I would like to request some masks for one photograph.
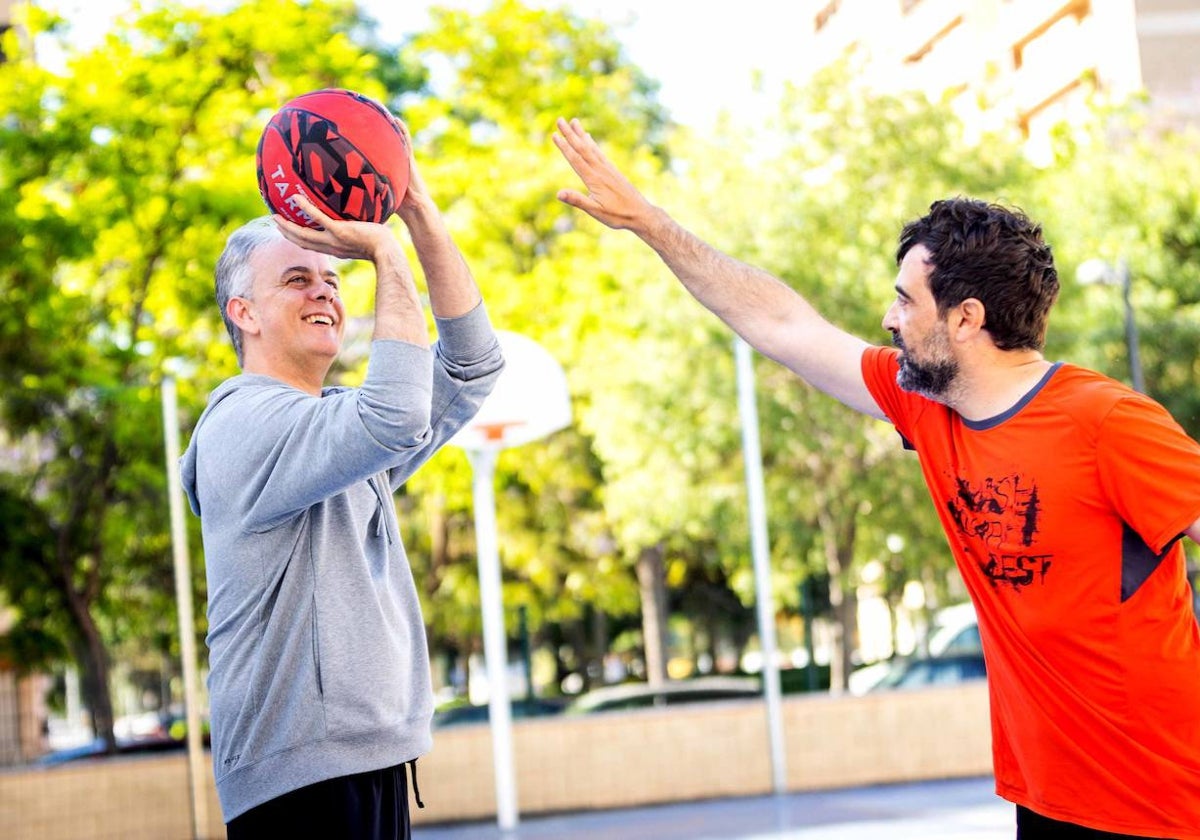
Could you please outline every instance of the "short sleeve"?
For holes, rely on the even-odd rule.
[[[1191,439],[1163,407],[1148,398],[1136,396],[1118,401],[1100,424],[1097,459],[1102,488],[1123,520],[1138,533],[1153,551],[1159,554],[1200,517],[1200,444]]]
[[[899,370],[899,350],[890,347],[872,346],[865,350],[862,357],[862,374],[866,386],[878,405],[905,441],[915,443],[913,428],[922,413],[931,404],[927,399],[902,390],[896,382],[896,377]]]

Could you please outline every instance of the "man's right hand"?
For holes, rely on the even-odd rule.
[[[300,210],[321,227],[311,228],[295,224],[278,214],[274,217],[282,235],[288,240],[302,248],[327,254],[336,258],[368,260],[374,263],[387,256],[402,252],[394,236],[387,226],[379,223],[339,220],[325,214],[303,195],[297,194],[293,199]]]

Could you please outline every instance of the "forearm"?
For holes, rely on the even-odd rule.
[[[376,272],[376,294],[373,339],[396,340],[403,341],[423,347],[429,347],[429,334],[423,310],[407,260],[397,244],[377,252],[373,260]]]
[[[607,158],[578,121],[559,119],[553,141],[582,181],[588,192],[566,189],[558,191],[559,200],[586,213],[611,228],[630,230],[653,249],[694,297],[763,354],[783,364],[811,384],[856,409],[878,416],[882,414],[864,383],[859,363],[867,343],[831,325],[799,293],[768,273],[728,256],[684,229],[664,211],[650,203]]]
[[[797,292],[769,273],[729,256],[705,242],[684,228],[659,208],[652,208],[630,229],[655,251],[671,271],[697,300],[753,345],[770,356],[776,328],[795,337],[795,326],[801,326],[805,318],[820,318],[816,312]]]
[[[405,207],[402,218],[408,229],[426,279],[431,307],[435,316],[442,318],[454,318],[462,316],[476,307],[481,299],[480,293],[467,265],[452,238],[436,206],[430,200],[422,200],[414,207]]]

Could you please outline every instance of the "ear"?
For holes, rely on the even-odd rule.
[[[986,323],[986,311],[981,301],[975,298],[967,298],[951,311],[949,318],[950,335],[961,341],[966,341],[973,338],[985,329]]]
[[[231,321],[245,334],[257,334],[260,330],[254,310],[247,299],[239,297],[231,297],[226,306],[226,312]]]

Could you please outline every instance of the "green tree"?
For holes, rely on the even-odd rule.
[[[20,637],[54,639],[42,652],[71,651],[79,664],[96,732],[112,746],[113,709],[109,689],[109,646],[153,626],[163,638],[173,636],[170,610],[154,617],[137,608],[152,590],[170,584],[170,559],[157,388],[163,359],[179,356],[194,363],[194,374],[181,382],[181,398],[191,406],[234,366],[212,298],[212,267],[228,232],[264,209],[255,184],[254,149],[266,116],[292,95],[315,88],[342,85],[382,97],[385,89],[374,78],[385,50],[365,38],[363,22],[352,2],[251,0],[222,13],[171,4],[123,18],[98,47],[77,55],[64,40],[67,68],[61,73],[39,65],[11,32],[4,46],[13,60],[0,67],[0,205],[10,222],[0,234],[0,290],[20,316],[0,327],[0,357],[8,374],[0,388],[0,427],[32,457],[6,466],[0,496],[21,526],[22,539],[6,539],[0,554],[3,590],[19,611]],[[62,32],[66,24],[26,5],[18,8],[22,28],[39,39]],[[396,82],[401,64],[395,60],[385,76]]]
[[[1129,383],[1131,375],[1120,288],[1081,288],[1074,272],[1083,261],[1098,258],[1115,267],[1124,260],[1131,274],[1131,301],[1139,327],[1142,363],[1148,393],[1163,403],[1193,437],[1200,436],[1200,400],[1195,387],[1200,339],[1200,244],[1196,221],[1200,206],[1200,132],[1174,127],[1137,100],[1119,104],[1095,103],[1093,121],[1073,129],[1061,128],[1057,138],[1055,164],[1043,174],[1041,190],[1056,248],[1063,294],[1051,323],[1051,338],[1080,362]]]
[[[565,11],[534,9],[512,0],[501,0],[479,14],[435,8],[430,29],[413,40],[411,53],[423,65],[442,69],[434,96],[406,98],[395,103],[412,129],[421,164],[482,289],[495,326],[525,334],[547,348],[566,368],[578,424],[548,439],[501,454],[497,471],[498,520],[505,571],[505,602],[510,608],[525,607],[532,625],[550,637],[552,622],[598,659],[600,645],[586,642],[589,611],[627,614],[638,602],[622,558],[622,541],[614,536],[603,490],[608,468],[586,423],[593,397],[579,367],[594,335],[616,340],[620,321],[637,303],[621,299],[606,275],[598,277],[593,267],[607,259],[596,236],[575,234],[566,210],[554,198],[568,171],[547,164],[553,151],[548,142],[556,116],[581,114],[628,146],[658,151],[664,118],[654,98],[655,85],[628,62],[610,29]],[[451,657],[478,650],[479,624],[468,466],[461,454],[448,449],[413,479],[401,504],[419,516],[407,516],[409,544],[424,591],[433,644]],[[515,629],[515,609],[509,612],[509,629]]]

